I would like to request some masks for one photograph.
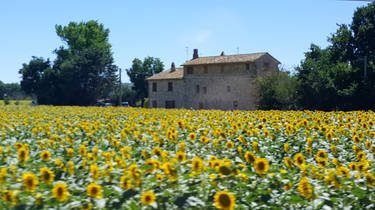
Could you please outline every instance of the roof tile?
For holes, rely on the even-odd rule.
[[[231,55],[217,56],[201,57],[194,59],[191,60],[184,63],[183,66],[188,65],[192,65],[211,64],[232,63],[238,63],[247,62],[251,62],[256,60],[262,56],[266,54],[267,53],[254,53],[250,54],[247,54]]]
[[[161,72],[152,76],[147,78],[147,80],[155,80],[172,79],[183,79],[183,68],[176,68],[176,70],[172,72],[171,69],[164,71]]]

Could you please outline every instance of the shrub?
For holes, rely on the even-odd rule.
[[[262,78],[259,78],[257,81],[259,85],[260,109],[266,109],[264,110],[275,109],[292,109],[296,107],[296,95],[297,81],[294,77],[289,74],[289,72],[280,71],[276,73],[268,75]]]
[[[145,100],[143,106],[145,108],[149,108],[149,98],[145,98]]]
[[[5,97],[4,100],[4,105],[9,105],[10,103],[10,101],[8,97]]]

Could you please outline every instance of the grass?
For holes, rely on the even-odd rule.
[[[17,101],[19,104],[17,105],[23,105],[21,106],[29,105],[31,102],[31,100],[10,100],[10,104],[8,105],[16,105]],[[4,100],[0,100],[0,106],[1,106],[5,105]]]

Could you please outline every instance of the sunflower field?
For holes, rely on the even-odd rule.
[[[282,209],[299,208],[318,209],[322,208],[351,209],[375,208],[375,178],[374,174],[375,134],[375,114],[370,111],[341,112],[299,111],[239,111],[156,109],[101,107],[64,107],[34,106],[0,106],[0,209],[197,209]]]

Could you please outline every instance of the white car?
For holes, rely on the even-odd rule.
[[[129,103],[127,102],[121,102],[121,106],[124,107],[129,107]]]

